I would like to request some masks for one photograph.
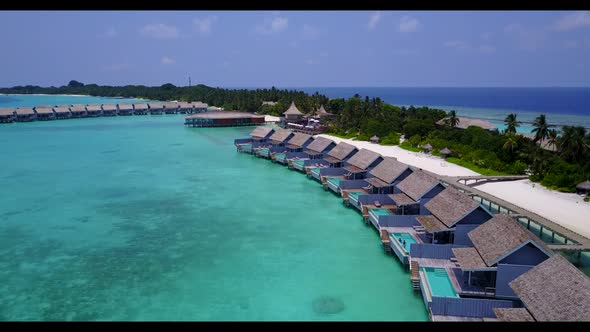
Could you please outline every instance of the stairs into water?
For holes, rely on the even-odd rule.
[[[419,269],[419,265],[417,261],[411,259],[410,264],[410,277],[412,284],[412,288],[415,290],[420,290]]]

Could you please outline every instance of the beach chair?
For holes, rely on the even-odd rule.
[[[374,204],[372,204],[376,207],[380,208],[382,206],[380,202],[378,201],[374,201]]]

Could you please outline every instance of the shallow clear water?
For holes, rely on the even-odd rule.
[[[0,138],[3,142],[0,206],[0,320],[408,320],[425,321],[427,314],[420,295],[412,290],[408,274],[396,260],[384,254],[378,233],[365,225],[356,210],[344,208],[340,198],[325,192],[316,182],[299,173],[264,159],[236,152],[232,139],[246,136],[252,128],[185,128],[181,115],[99,118],[0,125]]]
[[[458,297],[458,296],[454,289],[447,273],[445,269],[439,268],[431,268],[427,267],[422,269],[425,273],[433,296],[448,297]]]

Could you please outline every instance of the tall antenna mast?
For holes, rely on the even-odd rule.
[[[191,79],[189,75],[189,87],[191,87]]]

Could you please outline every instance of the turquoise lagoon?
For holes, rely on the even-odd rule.
[[[251,128],[185,128],[181,115],[81,119],[0,125],[0,139],[3,143],[0,198],[0,320],[341,320],[426,321],[428,317],[420,296],[410,288],[407,272],[390,256],[384,254],[378,234],[364,224],[356,211],[342,206],[340,198],[329,194],[306,176],[252,155],[236,153],[233,138],[246,137]]]

